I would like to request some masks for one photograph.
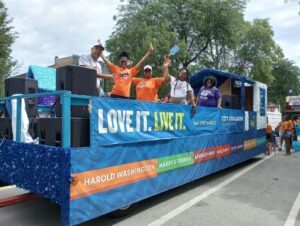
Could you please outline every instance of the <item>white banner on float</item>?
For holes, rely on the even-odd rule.
[[[16,141],[17,117],[17,110],[20,111],[21,111],[21,140],[19,141],[27,143],[32,143],[33,141],[32,137],[31,136],[28,131],[29,125],[29,121],[25,107],[25,102],[23,97],[21,100],[21,109],[17,109],[17,99],[13,99],[11,100],[11,104],[12,110],[11,108],[12,114],[12,124],[13,140]],[[23,94],[16,94],[12,96],[16,96],[21,95]]]
[[[257,112],[257,129],[262,129],[266,128],[267,120],[266,114],[267,106],[267,86],[264,84],[256,81],[253,86],[253,110]]]

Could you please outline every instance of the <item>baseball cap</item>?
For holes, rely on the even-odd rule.
[[[93,45],[93,47],[98,46],[100,46],[101,49],[104,50],[104,48],[100,41],[101,40],[97,40]]]
[[[148,69],[152,71],[152,67],[150,65],[146,65],[144,68],[144,72],[147,68]]]

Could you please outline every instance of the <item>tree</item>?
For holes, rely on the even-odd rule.
[[[137,62],[144,54],[150,42],[154,45],[155,51],[153,55],[147,63],[153,66],[155,74],[161,75],[163,59],[164,55],[168,53],[170,47],[177,43],[180,47],[180,51],[172,59],[172,66],[170,69],[170,74],[177,75],[179,67],[187,67],[191,68],[193,72],[206,65],[209,48],[214,48],[218,51],[226,51],[234,45],[236,37],[243,20],[243,11],[246,5],[247,0],[220,0],[216,1],[204,0],[128,0],[127,3],[120,6],[118,15],[114,17],[117,21],[115,29],[110,38],[106,43],[107,49],[111,53],[110,57],[113,62],[117,62],[119,53],[123,50],[129,51],[133,62]],[[224,45],[218,49],[214,47],[220,43]],[[220,56],[216,54],[215,58]]]
[[[117,55],[120,51],[125,49],[131,53],[132,60],[136,62],[144,53],[150,41],[154,42],[155,54],[149,61],[154,67],[162,65],[164,54],[168,53],[169,48],[176,43],[180,46],[180,51],[172,60],[172,74],[181,65],[186,67],[201,63],[206,56],[209,46],[214,44],[214,42],[224,42],[230,47],[231,37],[237,33],[240,25],[239,21],[243,20],[243,11],[247,1],[239,0],[225,0],[214,1],[204,0],[200,1],[196,0],[129,0],[128,4],[122,5],[119,9],[119,15],[116,16],[117,22],[115,30],[107,42],[107,49],[112,53],[111,58],[117,61]]]
[[[0,96],[3,96],[4,84],[4,79],[10,72],[13,66],[16,65],[16,61],[14,61],[10,55],[11,53],[11,46],[17,36],[16,32],[14,32],[14,27],[10,26],[11,21],[12,20],[8,19],[7,13],[7,9],[2,1],[0,0]]]
[[[143,56],[150,42],[153,42],[155,50],[154,55],[146,62],[153,66],[155,74],[160,75],[163,57],[168,51],[171,46],[176,43],[180,46],[180,51],[172,59],[172,65],[170,69],[170,74],[177,75],[179,66],[189,67],[192,73],[206,67],[222,70],[229,71],[236,74],[245,75],[268,85],[272,84],[275,78],[272,73],[274,62],[284,58],[281,48],[275,42],[273,38],[273,31],[269,23],[268,19],[256,19],[251,22],[245,22],[243,12],[248,1],[246,0],[167,0],[129,0],[119,7],[119,14],[114,17],[117,21],[115,29],[110,38],[106,44],[107,48],[111,53],[110,57],[112,61],[117,62],[119,51],[126,50],[131,54],[131,58],[135,63]],[[164,89],[163,93],[167,93],[167,89]]]
[[[286,96],[293,95],[300,95],[300,80],[299,82],[300,74],[300,68],[295,65],[294,62],[290,61],[287,59],[282,58],[273,64],[272,75],[273,73],[274,78],[273,82],[271,84],[268,88],[268,96],[269,102],[275,103],[276,104],[280,104],[281,106],[285,106],[285,100]],[[289,90],[293,90],[292,94],[289,94]]]
[[[252,23],[244,21],[243,14],[247,1],[227,0],[212,1],[204,0],[200,1],[194,0],[158,0],[154,1],[144,0],[129,0],[128,4],[122,5],[119,9],[119,15],[115,17],[118,21],[115,29],[107,43],[108,50],[112,52],[111,57],[117,61],[117,53],[126,48],[131,53],[135,62],[143,55],[148,43],[152,40],[156,48],[155,57],[149,61],[156,66],[161,64],[163,55],[167,52],[169,47],[176,43],[180,45],[181,51],[175,57],[172,62],[172,68],[177,68],[181,64],[185,67],[211,67],[217,69],[226,70],[255,77],[256,73],[264,66],[267,70],[264,77],[263,81],[270,82],[272,79],[270,75],[270,63],[275,55],[277,48],[273,38],[273,32],[267,19],[256,19]]]
[[[273,81],[272,68],[272,63],[278,58],[284,56],[279,46],[277,46],[273,38],[273,31],[267,19],[256,19],[251,23],[249,22],[245,23],[244,27],[243,32],[240,32],[240,38],[238,42],[237,46],[234,50],[232,61],[230,67],[230,71],[237,74],[246,75],[254,79],[267,84],[268,86]]]

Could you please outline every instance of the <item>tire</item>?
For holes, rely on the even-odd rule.
[[[139,204],[135,203],[130,205],[129,205],[119,209],[113,212],[109,213],[109,216],[114,218],[118,218],[123,217],[128,215],[134,211],[138,205]]]

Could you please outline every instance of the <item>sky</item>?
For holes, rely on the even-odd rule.
[[[54,64],[54,56],[61,58],[75,54],[80,55],[89,53],[92,46],[99,38],[103,44],[110,36],[114,30],[115,22],[112,17],[117,14],[117,7],[121,2],[118,0],[33,0],[2,0],[8,10],[8,17],[13,19],[11,24],[18,33],[18,37],[12,47],[12,57],[22,65],[18,72],[20,74],[28,71],[28,65],[48,66]],[[274,38],[284,51],[285,57],[293,61],[300,67],[300,17],[298,13],[300,10],[300,5],[294,2],[287,3],[283,0],[251,0],[248,4],[245,13],[245,19],[251,21],[255,18],[269,18],[269,20],[274,32]]]

